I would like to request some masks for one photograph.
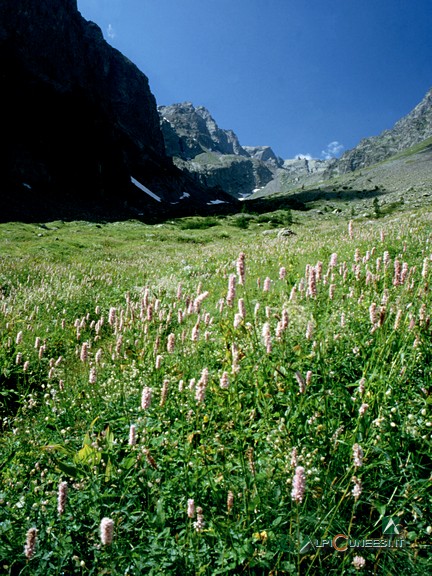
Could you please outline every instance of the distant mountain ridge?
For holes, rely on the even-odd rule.
[[[202,106],[196,108],[190,103],[176,104],[159,108],[162,130],[168,155],[173,157],[175,164],[185,172],[191,174],[201,185],[218,187],[233,196],[237,197],[246,196],[263,197],[276,193],[319,184],[340,174],[346,174],[372,165],[387,159],[400,152],[422,142],[432,136],[432,88],[417,106],[408,114],[397,122],[392,129],[384,131],[379,135],[363,139],[356,147],[347,151],[338,159],[325,160],[302,157],[284,160],[276,156],[270,146],[242,146],[233,130],[221,130],[208,110]]]
[[[345,152],[339,159],[323,160],[303,158],[299,157],[292,160],[286,160],[282,168],[278,170],[273,180],[268,183],[261,189],[254,192],[252,198],[266,197],[275,194],[287,194],[299,189],[318,187],[322,184],[328,185],[339,176],[354,174],[355,181],[365,189],[371,188],[371,182],[358,177],[362,169],[367,169],[379,163],[389,160],[396,155],[405,151],[411,151],[413,146],[425,144],[424,150],[429,150],[428,140],[432,137],[432,88],[414,109],[396,123],[392,129],[384,131],[379,135],[363,139],[356,147]],[[401,163],[392,165],[395,179],[390,178],[388,168],[370,173],[377,179],[372,186],[380,187],[384,184],[394,190],[396,180],[403,184],[404,188],[409,187],[403,175],[404,170],[413,179],[413,172],[407,168],[406,163],[403,168]],[[430,164],[429,154],[417,159],[419,168],[418,173],[420,180],[413,188],[424,191],[426,184],[429,180],[427,176],[427,168]],[[334,181],[333,186],[338,187],[338,183]],[[432,174],[432,165],[429,170]]]
[[[401,151],[419,143],[432,136],[432,89],[430,89],[420,103],[408,114],[399,120],[392,129],[384,131],[379,135],[363,139],[356,147],[344,153],[336,163],[334,167],[339,173],[345,173],[357,170],[384,160]]]

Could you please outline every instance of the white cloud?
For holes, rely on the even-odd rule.
[[[113,39],[116,37],[116,34],[112,25],[110,24],[109,24],[106,31],[108,38]]]
[[[328,160],[332,158],[334,158],[341,154],[341,153],[344,149],[345,148],[343,144],[342,144],[337,141],[333,141],[329,143],[325,149],[321,151],[321,154],[324,159]]]

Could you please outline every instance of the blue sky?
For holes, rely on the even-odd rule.
[[[158,103],[166,105],[186,101],[207,107],[221,128],[234,130],[243,145],[270,145],[278,155],[288,159],[300,153],[321,157],[354,147],[363,137],[375,135],[388,128],[412,109],[432,86],[432,0],[182,0],[78,0],[78,7],[84,17],[97,23],[110,43],[134,62],[149,78],[151,89]]]

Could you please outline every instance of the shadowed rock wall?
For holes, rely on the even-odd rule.
[[[177,169],[166,155],[155,99],[150,90],[147,77],[130,61],[106,42],[98,26],[85,20],[78,11],[76,0],[2,0],[0,4],[0,30],[1,132],[6,154],[1,155],[0,219],[41,217],[55,215],[95,214],[115,211],[119,217],[162,209],[168,212],[185,190],[191,195],[191,212],[206,206],[206,191]],[[159,196],[163,201],[158,204],[131,184],[131,175]]]

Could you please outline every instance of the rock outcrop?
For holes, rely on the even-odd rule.
[[[194,107],[191,102],[158,107],[167,153],[173,158],[176,165],[195,179],[198,184],[208,187],[218,187],[228,194],[236,198],[251,194],[253,190],[263,186],[272,180],[277,168],[283,161],[276,156],[270,147],[242,147],[235,133],[231,130],[221,129],[205,107]]]
[[[213,153],[204,153],[195,157],[193,160],[187,161],[179,159],[174,159],[176,165],[183,170],[189,173],[197,182],[206,187],[218,187],[231,196],[235,198],[239,198],[249,195],[255,189],[263,186],[273,179],[274,175],[273,171],[262,162],[252,158],[246,158],[242,156],[231,155],[225,155]]]
[[[241,146],[236,135],[230,130],[224,130],[219,127],[207,109],[201,106],[196,108],[189,101],[184,103],[158,107],[161,120],[161,125],[165,140],[166,151],[169,156],[189,160],[202,153],[211,152],[227,155],[231,154],[248,157],[249,155]]]
[[[293,159],[288,159],[284,161],[281,167],[275,173],[273,179],[260,189],[254,192],[252,198],[258,198],[281,192],[287,192],[307,186],[318,184],[324,179],[327,172],[335,162],[335,159],[327,160],[316,159],[300,156]]]
[[[243,146],[244,150],[253,158],[272,165],[275,167],[283,167],[284,160],[276,155],[270,146]]]
[[[345,173],[366,167],[391,157],[395,154],[421,142],[432,136],[432,88],[417,106],[407,115],[398,121],[392,129],[384,131],[380,135],[364,139],[354,148],[344,153],[337,163],[336,168],[338,172]]]
[[[139,214],[151,210],[168,210],[188,191],[191,211],[198,210],[214,197],[176,168],[166,154],[155,99],[150,90],[147,77],[130,61],[106,42],[98,26],[85,20],[78,11],[76,0],[3,0],[0,4],[0,71],[2,90],[1,120],[3,141],[8,152],[1,156],[2,189],[0,195],[0,218],[27,218],[61,216],[112,212],[116,216]]]

